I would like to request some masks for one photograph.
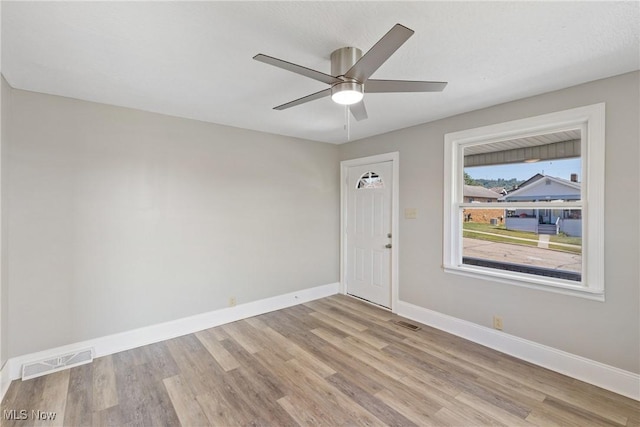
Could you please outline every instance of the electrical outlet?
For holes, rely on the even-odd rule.
[[[503,321],[502,317],[498,316],[494,316],[493,319],[493,325],[494,329],[501,330],[503,330]]]
[[[233,296],[229,298],[229,307],[233,307],[236,306],[236,298],[237,297]]]

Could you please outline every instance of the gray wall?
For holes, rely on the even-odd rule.
[[[7,98],[3,81],[2,120],[11,112],[11,140],[2,133],[3,217],[8,245],[3,245],[3,262],[2,301],[2,328],[11,323],[10,335],[2,334],[2,350],[5,358],[225,307],[231,295],[240,303],[338,281],[338,161],[392,151],[400,151],[400,208],[417,207],[417,220],[400,220],[400,299],[489,327],[494,313],[504,317],[505,332],[638,373],[640,369],[640,292],[639,287],[640,231],[634,207],[640,207],[638,161],[640,157],[638,125],[640,74],[636,72],[457,116],[336,147],[329,145],[17,90]],[[443,138],[446,133],[605,101],[607,105],[606,194],[606,299],[604,303],[447,274],[442,272],[442,216]]]
[[[9,147],[8,273],[10,301],[9,314],[9,353],[10,357],[226,307],[230,297],[236,296],[238,304],[339,281],[339,160],[336,146],[12,89],[12,136]]]
[[[9,129],[11,102],[11,89],[2,75],[0,75],[0,105],[1,110],[0,115],[0,168],[0,222],[1,226],[0,231],[0,369],[8,359],[8,314],[9,304],[8,300],[7,259],[7,230],[6,225],[8,216],[4,214],[7,207],[6,198],[6,181],[5,176],[7,171],[6,164],[7,157],[6,152],[6,148],[9,138]]]
[[[639,116],[640,72],[634,72],[421,125],[339,146],[342,160],[395,151],[400,151],[400,209],[411,207],[418,209],[418,219],[412,220],[400,219],[399,295],[401,300],[489,327],[494,314],[503,316],[504,332],[640,374],[640,280],[638,266],[640,255],[640,232],[637,208],[640,202],[638,188],[640,182],[638,165],[640,141]],[[606,101],[606,303],[443,273],[442,267],[443,201],[443,138],[446,133],[528,117]]]

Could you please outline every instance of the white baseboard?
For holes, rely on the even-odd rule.
[[[340,283],[333,283],[260,300],[158,324],[124,332],[58,347],[9,359],[2,370],[2,381],[0,391],[0,402],[9,387],[10,381],[20,378],[23,364],[51,358],[60,354],[72,353],[81,349],[93,348],[95,358],[139,347],[184,335],[228,323],[333,295],[338,293]]]
[[[491,348],[529,362],[636,400],[640,400],[640,375],[579,356],[470,322],[405,302],[399,300],[396,314],[444,331]]]

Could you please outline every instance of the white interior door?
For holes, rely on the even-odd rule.
[[[346,237],[346,289],[347,293],[391,309],[391,240],[392,223],[391,219],[392,199],[392,161],[349,167],[348,174]]]

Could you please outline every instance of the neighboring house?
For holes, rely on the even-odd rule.
[[[464,184],[463,193],[464,202],[468,203],[475,202],[496,202],[500,196],[500,194],[494,191],[481,186],[468,185]]]
[[[505,224],[508,229],[524,231],[530,231],[540,234],[556,234],[561,231],[570,236],[581,236],[582,224],[580,210],[558,209],[507,209],[505,213],[506,220]],[[573,173],[570,180],[540,174],[536,174],[528,180],[523,183],[516,189],[498,199],[499,202],[548,201],[570,201],[581,200],[581,185],[577,181],[577,175]]]
[[[489,189],[501,195],[506,195],[508,192],[506,188],[504,187],[493,187]]]
[[[497,202],[501,195],[497,192],[482,186],[464,185],[463,194],[464,202],[469,203],[477,202],[490,203]],[[504,216],[504,210],[500,207],[496,206],[496,209],[478,209],[466,210],[463,212],[465,221],[470,221],[484,223],[491,223],[492,218],[496,223],[501,222]]]

